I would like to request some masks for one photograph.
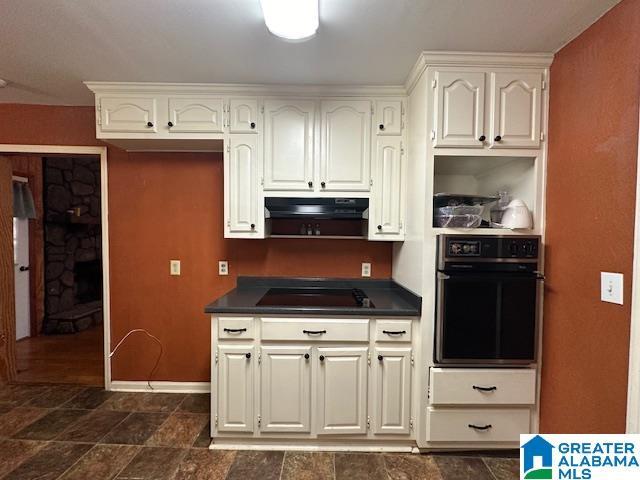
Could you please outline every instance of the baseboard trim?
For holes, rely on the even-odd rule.
[[[249,450],[272,451],[297,451],[320,452],[368,452],[391,453],[419,453],[418,449],[412,446],[374,445],[333,445],[329,444],[311,445],[302,445],[294,443],[297,440],[291,440],[290,444],[276,444],[266,443],[260,444],[232,443],[228,444],[210,443],[209,450]]]
[[[210,393],[210,382],[182,382],[160,381],[152,381],[150,385],[154,388],[150,388],[146,381],[118,381],[116,380],[111,382],[110,390],[121,392],[140,392],[163,393]]]

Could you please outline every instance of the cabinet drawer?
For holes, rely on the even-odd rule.
[[[412,321],[409,319],[404,319],[400,320],[376,320],[375,341],[378,342],[410,342],[412,333],[411,331],[412,327]]]
[[[246,340],[255,338],[254,327],[254,319],[250,317],[236,317],[232,318],[219,318],[218,323],[218,339],[239,339]]]
[[[535,404],[536,369],[454,369],[432,368],[430,374],[431,404],[437,405],[450,404],[480,405],[521,404]]]
[[[369,319],[310,319],[306,320],[283,318],[263,318],[261,322],[262,330],[262,340],[320,341],[356,341],[369,342]]]
[[[428,441],[435,442],[518,442],[520,434],[530,433],[530,412],[529,408],[509,409],[446,409],[429,407],[427,417]]]

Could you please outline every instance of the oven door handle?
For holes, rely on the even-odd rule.
[[[437,275],[438,280],[443,281],[454,279],[455,280],[466,280],[464,281],[473,280],[524,280],[541,281],[546,278],[538,273],[531,272],[527,273],[510,272],[504,274],[496,273],[479,274],[477,273],[462,273],[450,275],[439,271]]]

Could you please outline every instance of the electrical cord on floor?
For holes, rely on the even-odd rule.
[[[150,382],[155,372],[158,367],[160,361],[163,354],[163,348],[162,344],[159,339],[155,336],[151,334],[145,329],[133,329],[126,334],[118,343],[113,350],[109,355],[111,359],[118,349],[128,337],[134,333],[140,332],[145,334],[156,342],[160,346],[160,350],[154,366],[149,374],[147,382],[150,389],[154,390]]]

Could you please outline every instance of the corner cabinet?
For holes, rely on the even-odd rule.
[[[212,416],[211,435],[218,444],[243,444],[263,445],[294,440],[306,445],[341,445],[368,444],[412,447],[415,443],[414,419],[416,415],[417,391],[413,386],[417,376],[413,358],[418,339],[410,334],[417,329],[417,318],[307,317],[282,316],[276,317],[212,316]],[[388,333],[398,331],[401,335]]]
[[[263,213],[259,208],[259,196],[257,180],[259,162],[258,158],[257,139],[255,135],[245,134],[230,136],[226,150],[224,163],[225,199],[224,205],[225,217],[225,237],[260,238],[264,237],[263,228],[264,222]]]
[[[518,148],[539,149],[542,138],[541,134],[542,112],[542,91],[546,85],[544,80],[545,70],[504,68],[498,69],[491,69],[440,67],[434,73],[432,84],[434,91],[434,127],[431,134],[434,147],[472,148]]]

